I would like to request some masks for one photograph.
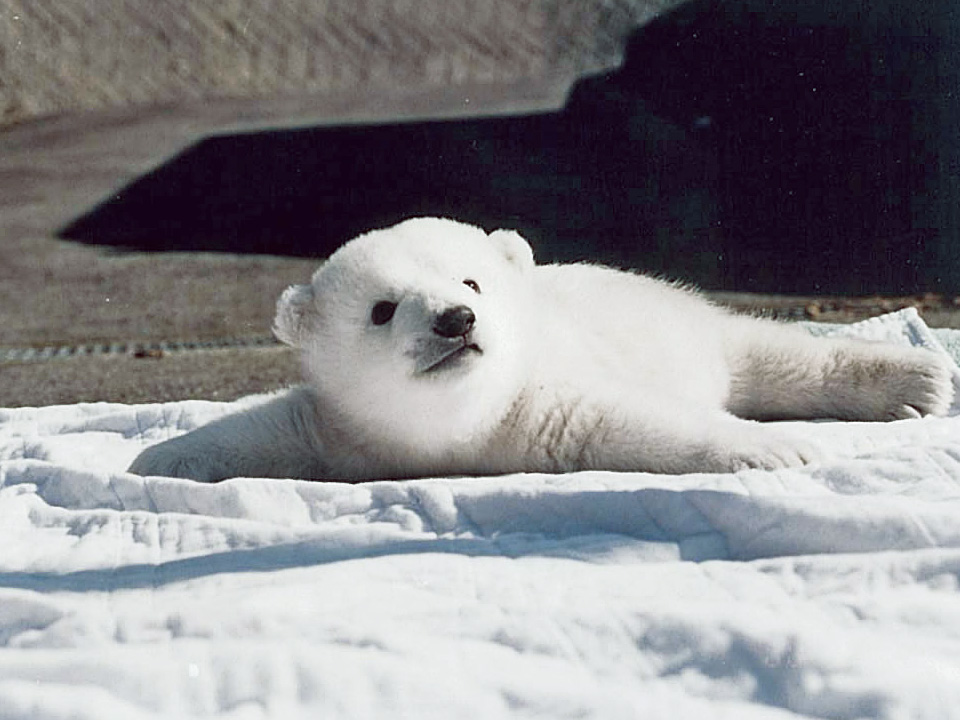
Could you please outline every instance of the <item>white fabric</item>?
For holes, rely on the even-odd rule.
[[[607,473],[345,484],[239,478],[216,485],[126,475],[124,469],[142,447],[232,410],[239,404],[192,401],[159,405],[84,405],[0,411],[0,718],[558,718],[960,718],[960,416],[882,424],[801,423],[802,428],[836,455],[821,465],[786,471],[676,477]],[[913,312],[903,312],[843,331],[936,347],[936,339]]]

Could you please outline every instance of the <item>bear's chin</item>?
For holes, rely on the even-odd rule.
[[[427,457],[439,457],[466,447],[476,448],[491,432],[505,413],[484,403],[469,407],[420,403],[408,405],[405,412],[396,413],[373,412],[369,413],[353,412],[350,423],[355,429],[355,439],[365,439],[360,443],[371,449],[378,448],[383,451]]]
[[[355,383],[349,393],[318,392],[321,399],[321,412],[333,410],[338,418],[335,422],[362,445],[371,448],[385,448],[427,456],[439,456],[467,445],[474,447],[498,427],[512,406],[517,393],[517,385],[510,373],[494,372],[485,364],[483,355],[473,350],[465,350],[424,372],[413,372],[405,377],[369,377]]]

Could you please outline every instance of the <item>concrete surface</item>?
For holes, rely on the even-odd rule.
[[[507,113],[554,107],[562,103],[570,79],[555,79],[511,84],[339,92],[286,102],[253,100],[78,114],[21,123],[0,132],[0,348],[63,346],[113,342],[198,341],[228,338],[256,338],[269,335],[275,300],[286,285],[307,281],[318,260],[223,253],[135,253],[59,240],[57,234],[62,227],[170,155],[209,132],[318,123],[345,123],[455,116],[466,113]],[[296,362],[280,348],[176,353],[149,359],[102,357],[0,364],[0,406],[20,406],[88,400],[129,401],[208,397],[231,398],[296,382]]]
[[[297,383],[299,379],[299,363],[295,354],[287,348],[278,346],[273,348],[208,350],[166,354],[160,357],[137,357],[130,355],[60,359],[0,365],[0,407],[40,406],[84,402],[111,402],[142,403],[184,399],[229,400],[250,394],[278,389]]]
[[[565,90],[562,81],[490,87],[338,93],[312,99],[316,106],[281,106],[269,101],[241,104],[184,106],[175,109],[79,114],[21,124],[0,133],[0,347],[116,340],[202,339],[225,336],[240,337],[268,333],[274,298],[286,285],[305,280],[317,263],[313,260],[207,253],[130,253],[58,240],[57,233],[66,224],[206,132],[269,124],[276,126],[315,122],[342,123],[418,117],[426,114],[442,117],[464,112],[464,98],[488,112],[514,112],[560,104]]]

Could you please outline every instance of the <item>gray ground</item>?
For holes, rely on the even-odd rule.
[[[571,79],[552,79],[511,84],[337,92],[301,99],[210,103],[70,115],[21,123],[0,131],[0,407],[88,401],[157,401],[191,397],[232,398],[251,392],[276,388],[297,381],[297,363],[288,351],[278,347],[162,353],[162,357],[103,356],[23,361],[2,359],[4,349],[119,342],[200,341],[269,337],[275,300],[285,286],[308,280],[316,260],[217,253],[136,253],[63,241],[56,237],[58,230],[146,171],[209,132],[255,127],[288,127],[302,124],[454,117],[462,114],[516,112],[560,106]]]

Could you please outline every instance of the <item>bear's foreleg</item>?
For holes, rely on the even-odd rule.
[[[771,322],[743,319],[748,323],[733,331],[728,355],[731,371],[731,385],[727,409],[737,416],[762,420],[830,418],[863,421],[884,421],[946,414],[952,402],[954,390],[949,358],[930,350],[849,339],[817,338],[800,329]]]
[[[561,472],[592,470],[678,474],[705,472],[726,473],[752,468],[775,469],[798,466],[818,460],[823,454],[812,443],[791,434],[788,429],[735,417],[722,411],[698,406],[689,406],[669,398],[647,397],[635,402],[628,398],[602,403],[559,404],[535,418],[525,461],[510,470]]]
[[[222,418],[183,435],[146,448],[134,461],[128,471],[137,475],[176,477],[206,482],[215,482],[232,477],[286,477],[316,479],[323,478],[322,453],[315,439],[313,429],[318,421],[316,408],[311,391],[302,387],[291,390],[260,405]]]

